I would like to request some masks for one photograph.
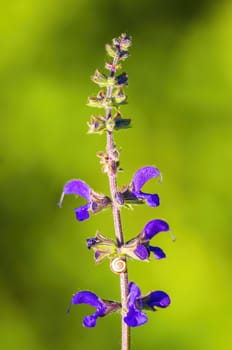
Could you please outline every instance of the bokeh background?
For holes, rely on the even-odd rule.
[[[85,239],[94,235],[97,229],[110,237],[114,236],[111,214],[109,210],[80,223],[75,220],[73,208],[81,204],[81,199],[67,197],[61,210],[57,206],[64,182],[72,178],[82,178],[97,191],[109,194],[107,179],[101,172],[96,152],[105,148],[105,137],[87,135],[86,123],[93,110],[86,106],[87,96],[96,94],[98,88],[89,79],[96,68],[102,68],[106,59],[104,45],[123,32],[129,33],[134,38],[130,58],[124,63],[124,70],[129,73],[128,104],[122,110],[124,116],[133,118],[133,128],[116,134],[116,141],[121,150],[121,165],[125,170],[118,178],[120,186],[129,182],[136,169],[144,165],[157,165],[164,175],[163,185],[151,181],[146,189],[160,193],[161,204],[159,208],[136,207],[133,211],[122,210],[122,218],[126,239],[130,239],[140,231],[148,220],[161,217],[168,221],[177,239],[175,244],[166,233],[156,236],[154,244],[162,247],[167,252],[167,259],[147,263],[129,262],[130,279],[139,284],[143,293],[157,289],[165,290],[173,297],[170,308],[149,315],[149,323],[132,331],[132,349],[223,350],[230,348],[231,342],[232,289],[231,274],[231,224],[232,74],[232,1],[145,0],[139,2],[126,0],[111,1],[107,0],[10,0],[1,3],[0,26],[1,49],[0,60],[1,136],[0,167],[1,171],[0,314],[0,339],[2,349],[33,350],[120,349],[120,318],[116,314],[99,320],[96,329],[82,328],[82,318],[93,310],[86,306],[73,307],[70,317],[66,313],[72,294],[80,289],[89,289],[106,299],[119,299],[119,278],[111,273],[107,261],[96,267],[91,253],[86,248]]]

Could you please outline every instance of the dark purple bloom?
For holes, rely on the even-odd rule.
[[[156,259],[161,259],[166,257],[165,253],[161,248],[154,246],[150,246],[150,241],[157,233],[165,231],[169,231],[169,227],[168,223],[163,220],[159,219],[155,219],[148,222],[143,229],[141,233],[121,247],[121,253],[122,253],[131,258],[139,260],[148,260],[151,252]]]
[[[153,246],[150,246],[149,243],[145,242],[147,243],[138,244],[134,250],[133,249],[133,254],[135,254],[137,259],[140,260],[148,260],[149,257],[151,252],[153,253],[155,258],[157,259],[161,259],[166,257],[165,253],[164,252],[161,248]]]
[[[141,310],[144,309],[156,311],[156,307],[162,308],[166,308],[170,303],[170,298],[165,292],[161,291],[153,291],[149,293],[145,296],[141,298],[141,293],[139,288],[134,282],[130,282],[128,287],[129,289],[128,302],[127,306],[128,308],[128,312],[124,318],[124,322],[130,327],[134,327],[142,325],[147,322],[148,318]]]
[[[99,194],[95,192],[83,181],[74,179],[67,182],[64,187],[60,200],[58,204],[61,207],[62,202],[65,195],[74,194],[72,195],[77,195],[87,200],[87,204],[81,206],[77,208],[75,208],[75,212],[77,220],[81,221],[85,220],[89,218],[89,213],[91,210],[94,214],[107,207],[111,202],[110,198],[106,196]]]
[[[128,310],[127,314],[124,318],[124,322],[130,327],[134,327],[142,325],[148,321],[147,317],[141,310],[142,306],[141,301],[141,293],[139,288],[135,283],[131,282],[130,281],[128,288],[129,293],[128,298],[128,305],[127,303]],[[138,308],[138,304],[140,304],[139,306]]]
[[[133,177],[131,182],[129,186],[124,187],[121,192],[122,195],[125,203],[138,204],[140,204],[146,202],[147,205],[151,207],[155,207],[159,205],[159,196],[156,194],[144,193],[146,192],[141,191],[142,187],[150,180],[157,177],[161,176],[160,172],[156,167],[150,166],[146,166],[137,170]]]
[[[151,309],[154,311],[156,311],[156,307],[162,308],[166,308],[170,303],[171,302],[170,298],[167,293],[166,293],[162,291],[154,291],[147,294],[147,295],[142,298],[142,304],[144,309]]]
[[[147,223],[143,230],[143,232],[145,239],[150,240],[154,237],[157,233],[165,231],[169,231],[169,227],[168,223],[163,220],[159,219],[154,219],[156,220],[152,220]]]
[[[160,205],[159,204],[159,198],[157,194],[151,194],[145,193],[141,191],[142,188],[146,182],[153,178],[159,177],[161,175],[159,170],[155,167],[151,166],[146,166],[137,170],[133,177],[132,181],[130,185],[130,188],[134,195],[139,199],[145,200],[148,206],[153,207]]]
[[[142,297],[139,287],[133,282],[130,282],[128,287],[129,291],[127,305],[127,313],[124,318],[124,322],[129,326],[134,327],[142,325],[148,321],[146,314],[142,312],[143,309],[147,310],[156,311],[156,307],[162,308],[166,308],[170,303],[170,298],[165,292],[161,291],[153,291]],[[92,314],[84,317],[83,322],[83,326],[90,328],[95,327],[98,318],[106,316],[121,309],[121,304],[115,301],[107,300],[99,298],[96,294],[90,291],[78,291],[72,298],[71,305],[82,304],[86,304],[92,306],[97,310]]]
[[[59,206],[61,206],[64,196],[65,195],[72,194],[80,196],[87,200],[87,204],[84,205],[79,207],[80,208],[75,208],[75,212],[77,220],[81,221],[85,220],[89,218],[89,211],[91,207],[92,204],[91,199],[91,189],[84,181],[78,180],[71,180],[65,184],[59,203]]]
[[[121,307],[119,303],[113,301],[109,301],[100,299],[97,295],[89,291],[81,291],[73,295],[72,300],[72,304],[87,304],[95,308],[97,310],[94,314],[87,316],[84,317],[83,322],[83,326],[91,328],[96,326],[96,322],[99,317],[102,317],[107,315],[110,313],[115,311]]]
[[[158,247],[150,246],[149,244],[148,249],[148,251],[153,253],[155,258],[157,259],[161,259],[166,257],[166,255],[162,249]]]
[[[89,316],[85,316],[84,320],[83,321],[83,325],[86,327],[93,327],[96,325],[96,321],[98,317],[100,317],[104,316],[104,312],[106,311],[106,307],[102,301],[93,293],[89,291],[82,291],[75,294],[72,299],[72,304],[87,304],[96,308],[96,312],[93,314]]]
[[[152,252],[156,259],[161,259],[166,257],[164,251],[159,247],[150,245],[150,241],[154,236],[160,232],[165,231],[169,231],[169,227],[168,223],[163,220],[159,219],[155,219],[148,222],[140,233],[134,238],[130,240],[126,243],[120,247],[113,240],[106,237],[101,233],[97,231],[95,237],[89,238],[86,240],[88,249],[93,249],[95,254],[94,256],[97,263],[102,262],[106,258],[112,258],[118,256],[125,256],[133,259],[147,262]]]
[[[162,249],[158,247],[152,246],[148,242],[157,234],[164,231],[169,231],[169,227],[168,223],[163,220],[159,219],[155,219],[148,222],[145,226],[140,236],[144,245],[147,249],[150,256],[150,252],[152,252],[153,253],[155,258],[158,259],[165,258],[166,256]]]

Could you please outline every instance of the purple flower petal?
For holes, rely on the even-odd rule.
[[[91,249],[91,247],[95,245],[95,244],[99,242],[99,239],[95,237],[93,238],[86,239],[87,244],[87,248],[90,249]]]
[[[139,192],[145,183],[150,179],[158,177],[160,174],[159,170],[155,167],[151,166],[146,166],[137,170],[133,177],[132,182],[132,184],[131,182],[133,188],[132,190],[136,192]]]
[[[101,253],[97,251],[96,251],[94,255],[95,260],[97,261],[98,259],[101,255]]]
[[[87,202],[86,204],[75,209],[76,219],[79,221],[83,221],[89,218],[90,214],[88,213],[92,211],[95,214],[100,211],[102,210],[111,204],[111,201],[109,197],[96,193],[83,181],[81,180],[71,180],[65,184],[59,203],[58,204],[60,208],[65,195],[69,195],[71,194],[80,196],[88,201]]]
[[[143,298],[142,301],[144,305],[144,307],[148,306],[152,308],[156,307],[165,308],[169,305],[171,301],[170,298],[167,293],[166,293],[162,291],[156,291],[152,292]]]
[[[156,167],[150,166],[146,166],[141,168],[134,174],[134,175],[129,188],[130,188],[131,193],[130,191],[131,196],[133,196],[138,200],[142,200],[146,201],[147,205],[151,207],[155,207],[159,205],[159,196],[156,194],[145,193],[141,191],[141,189],[147,181],[153,178],[160,176],[160,172],[159,171]]]
[[[151,292],[145,296],[141,298],[141,293],[139,288],[134,282],[130,282],[128,288],[129,293],[128,296],[128,300],[127,304],[128,312],[124,318],[124,322],[131,327],[139,326],[147,322],[147,316],[140,310],[144,309],[156,311],[155,307],[166,308],[170,303],[170,298],[165,292],[161,291],[155,291]]]
[[[164,221],[159,219],[154,219],[156,220],[151,220],[151,221],[147,223],[143,230],[145,237],[147,240],[151,240],[156,234],[163,231],[167,231],[169,230],[169,226],[167,222]]]
[[[139,288],[134,282],[130,282],[128,286],[129,299],[128,303],[128,307],[133,306],[135,305],[136,301],[136,299],[140,297],[141,296],[141,292]]]
[[[133,327],[139,326],[147,322],[147,317],[142,311],[137,308],[137,302],[141,303],[140,302],[140,298],[141,294],[139,287],[133,282],[130,282],[128,288],[129,293],[128,300],[128,311],[125,317],[124,316],[124,321],[128,326]],[[142,307],[142,302],[141,305]]]
[[[145,246],[141,244],[139,244],[134,251],[134,254],[141,260],[146,260],[149,256],[149,254]]]
[[[157,247],[149,246],[149,251],[153,252],[154,255],[156,259],[161,259],[166,257],[165,253],[164,252],[161,248]]]
[[[102,316],[104,313],[105,307],[103,303],[97,295],[92,292],[88,291],[80,291],[73,295],[72,300],[72,304],[87,304],[100,310],[102,310]]]
[[[124,318],[124,322],[130,327],[134,327],[142,325],[148,321],[148,319],[146,315],[144,313],[137,309],[133,309],[131,308],[128,312],[126,316]]]
[[[95,294],[89,291],[81,291],[73,295],[72,300],[72,304],[87,304],[95,308],[96,308],[96,312],[90,316],[86,316],[83,321],[83,325],[86,327],[95,327],[97,318],[105,315],[105,312],[107,308],[106,306],[100,298]]]
[[[91,328],[96,326],[96,323],[97,319],[96,315],[88,315],[90,316],[85,316],[83,320],[83,323],[84,327]]]
[[[75,209],[76,216],[77,220],[82,221],[88,219],[89,215],[88,211],[91,205],[91,189],[84,181],[80,180],[69,180],[64,186],[64,187],[58,206],[61,207],[64,196],[67,195],[71,194],[80,196],[87,200],[89,202],[85,205]]]
[[[149,194],[141,192],[140,192],[136,194],[138,199],[139,198],[140,198],[145,200],[148,206],[153,207],[159,206],[160,202],[159,197],[157,194]]]
[[[74,179],[69,181],[65,184],[63,192],[66,196],[66,194],[71,194],[78,195],[84,198],[89,201],[90,199],[91,188],[83,181]]]
[[[76,208],[75,207],[75,211],[76,219],[79,221],[83,221],[89,218],[90,214],[89,216],[89,210],[88,212],[90,205],[91,204],[86,204],[86,205]]]

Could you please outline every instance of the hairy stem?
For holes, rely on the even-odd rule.
[[[117,187],[117,166],[116,162],[113,158],[112,155],[115,149],[115,146],[113,138],[113,133],[109,131],[107,133],[107,152],[109,159],[110,168],[108,172],[110,190],[111,194],[112,202],[112,211],[116,238],[119,246],[121,246],[124,242],[122,227],[120,210],[116,201]],[[130,350],[130,329],[127,325],[123,320],[125,316],[127,308],[128,284],[128,275],[127,271],[120,274],[120,278],[121,300],[122,310],[121,314],[122,318],[122,341],[121,350]],[[110,98],[112,97],[112,86],[107,87],[107,97]],[[111,106],[106,109],[106,117],[108,120],[111,116]],[[118,61],[118,57],[116,56],[113,62],[113,66],[117,66],[116,65]],[[115,69],[112,69],[109,76],[114,77],[115,73]]]
[[[121,302],[122,305],[122,350],[130,350],[130,330],[126,323],[123,320],[125,316],[127,307],[128,285],[128,272],[120,273]],[[116,195],[117,189],[116,174],[110,174],[109,177],[110,188],[112,199],[113,199],[112,208],[116,238],[120,247],[124,241],[123,236],[120,211],[114,199]],[[112,138],[112,134],[108,132],[107,139],[107,146],[108,152],[111,148]]]

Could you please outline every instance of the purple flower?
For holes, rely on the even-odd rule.
[[[81,206],[77,208],[75,208],[76,219],[79,221],[83,221],[89,218],[89,213],[91,210],[94,214],[100,211],[105,208],[109,205],[111,204],[111,202],[110,198],[101,194],[99,194],[95,192],[83,181],[74,179],[67,182],[64,186],[64,187],[60,200],[58,204],[61,207],[62,202],[65,195],[74,194],[72,195],[77,195],[87,200],[87,204]]]
[[[120,249],[122,253],[131,258],[144,261],[148,259],[152,252],[156,259],[161,259],[166,257],[165,253],[161,248],[154,246],[150,246],[150,240],[157,234],[164,231],[169,231],[169,227],[168,223],[163,220],[159,219],[155,219],[148,222],[143,229],[141,233],[140,233],[133,239],[129,241],[124,245]]]
[[[146,315],[141,311],[142,306],[141,301],[141,293],[139,288],[135,283],[131,282],[130,281],[128,288],[129,293],[128,298],[128,304],[127,302],[128,311],[125,317],[124,316],[124,321],[128,326],[133,327],[139,326],[142,325],[148,321],[148,319]],[[138,304],[140,304],[139,306],[138,308]]]
[[[156,307],[162,308],[166,308],[170,303],[170,299],[168,295],[164,292],[160,291],[153,291],[142,297],[139,287],[133,282],[130,282],[128,287],[129,291],[127,305],[127,313],[125,317],[124,316],[124,321],[128,326],[133,327],[140,326],[148,321],[146,314],[142,312],[143,309],[147,310],[156,311]],[[97,296],[97,295],[90,291],[80,291],[73,295],[71,302],[71,305],[82,304],[86,304],[92,306],[97,310],[92,314],[84,317],[83,322],[83,326],[89,328],[95,327],[98,318],[106,316],[121,309],[121,303],[114,301],[102,299]]]
[[[151,310],[156,311],[156,307],[162,308],[166,308],[170,303],[171,302],[170,298],[165,292],[161,291],[154,291],[147,294],[147,295],[142,298],[142,301],[143,309],[149,309],[147,310],[153,309]]]
[[[141,298],[141,293],[139,288],[134,282],[130,282],[128,288],[129,288],[128,303],[127,302],[128,312],[124,318],[124,322],[130,327],[134,327],[142,325],[148,321],[147,315],[140,310],[144,309],[156,311],[156,307],[162,308],[166,308],[170,303],[170,298],[165,292],[161,291],[153,291],[149,293],[145,296]]]
[[[155,178],[161,176],[160,172],[156,167],[150,166],[146,166],[137,170],[133,177],[131,182],[129,186],[124,188],[122,191],[123,198],[126,203],[138,204],[146,202],[147,205],[151,207],[155,207],[159,205],[159,197],[157,194],[153,194],[147,193],[141,191],[142,188],[150,179]]]
[[[121,306],[119,303],[112,301],[104,300],[100,299],[97,295],[89,291],[81,291],[73,295],[72,300],[72,304],[87,304],[95,308],[96,312],[94,314],[87,316],[84,317],[83,322],[83,326],[89,328],[94,327],[96,326],[96,322],[99,317],[103,317],[114,311],[118,310]]]
[[[157,234],[161,232],[168,231],[169,231],[169,227],[168,223],[163,220],[159,219],[155,219],[148,222],[145,226],[141,234],[139,235],[141,239],[143,246],[147,249],[148,257],[152,251],[152,254],[153,252],[155,258],[158,259],[165,258],[166,256],[162,249],[158,247],[154,246],[151,246],[149,243],[152,238]]]
[[[157,233],[165,231],[169,231],[169,227],[168,223],[163,220],[159,219],[156,219],[149,221],[145,226],[142,233],[145,239],[147,240],[151,240]]]
[[[160,176],[160,172],[156,167],[150,166],[146,166],[137,170],[133,177],[130,187],[136,198],[141,199],[146,201],[147,205],[151,207],[158,206],[159,204],[159,198],[157,194],[150,194],[142,192],[141,189],[147,181],[153,178]]]

